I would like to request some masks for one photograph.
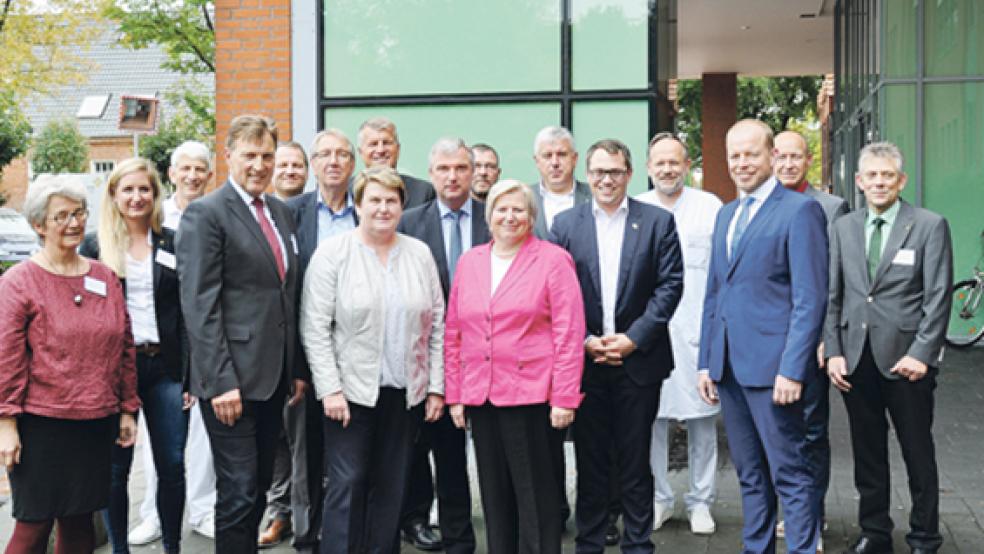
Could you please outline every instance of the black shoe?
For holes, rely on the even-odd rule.
[[[876,542],[869,538],[862,536],[847,550],[843,554],[892,554],[893,550],[890,543]]]
[[[424,551],[438,551],[443,549],[442,540],[432,528],[424,523],[419,522],[403,529],[402,537],[404,541],[418,549]]]
[[[614,546],[618,544],[621,537],[619,529],[614,521],[610,521],[610,522],[605,534],[605,546]]]

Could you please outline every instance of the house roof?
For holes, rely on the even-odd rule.
[[[163,69],[161,65],[166,59],[166,52],[155,44],[143,49],[134,50],[119,44],[120,33],[113,22],[101,22],[107,28],[80,55],[92,62],[93,68],[85,82],[56,88],[46,95],[37,95],[24,104],[24,112],[37,135],[51,120],[64,119],[76,120],[83,135],[90,138],[98,138],[130,136],[131,132],[118,130],[118,119],[122,95],[156,96],[160,101],[159,114],[166,117],[174,108],[165,97],[165,93],[178,88],[180,84],[194,79],[199,83],[195,88],[203,88],[209,92],[214,92],[214,76],[190,76]],[[109,99],[99,118],[75,118],[86,97],[109,94]]]

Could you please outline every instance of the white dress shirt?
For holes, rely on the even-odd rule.
[[[501,258],[493,253],[491,257],[491,292],[493,295],[510,267],[514,257],[506,259]]]
[[[283,261],[285,274],[289,267],[288,263],[289,257],[281,234],[269,208],[269,196],[265,193],[260,195],[263,201],[263,211],[267,220],[271,225],[273,229],[281,250],[281,256]],[[254,197],[241,188],[230,176],[229,182],[237,193],[247,206],[255,218],[259,218],[253,205]]]
[[[182,214],[182,210],[178,207],[175,193],[162,202],[163,220],[162,224],[163,226],[173,230],[177,230]]]
[[[150,343],[155,344],[160,342],[159,334],[157,326],[153,280],[153,254],[148,255],[144,260],[136,260],[127,252],[126,257],[126,294],[127,310],[130,317],[131,327],[134,343],[138,345]],[[151,236],[148,230],[147,241],[151,245]]]
[[[776,177],[770,177],[763,183],[756,190],[749,194],[739,190],[739,207],[736,211],[729,224],[726,240],[726,246],[729,260],[731,256],[731,245],[735,227],[744,207],[741,203],[749,196],[753,197],[755,200],[749,208],[748,226],[752,220],[776,186],[779,186]]]
[[[611,216],[610,216],[592,199],[592,211],[595,220],[599,261],[600,282],[602,291],[603,325],[603,331],[605,335],[610,335],[615,333],[614,313],[615,309],[620,262],[628,210],[627,196]]]
[[[541,182],[539,190],[543,201],[543,208],[545,221],[547,230],[551,228],[554,217],[562,211],[572,208],[575,202],[575,183],[573,182],[569,193],[557,194],[552,192],[546,187]]]

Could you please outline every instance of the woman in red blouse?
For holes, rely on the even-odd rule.
[[[122,288],[114,273],[103,264],[79,256],[75,251],[82,239],[87,215],[85,186],[75,176],[40,176],[29,188],[23,211],[44,244],[38,253],[0,277],[0,458],[9,473],[13,496],[12,513],[17,522],[5,552],[9,554],[43,552],[53,525],[57,521],[58,553],[91,553],[94,548],[92,513],[108,506],[112,444],[133,445],[136,431],[135,414],[141,404],[136,393],[135,353]]]

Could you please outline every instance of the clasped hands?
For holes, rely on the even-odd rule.
[[[617,333],[610,335],[605,335],[600,337],[594,336],[585,341],[584,347],[586,352],[594,363],[602,365],[621,366],[626,358],[636,349],[636,345],[628,336],[623,333]]]

